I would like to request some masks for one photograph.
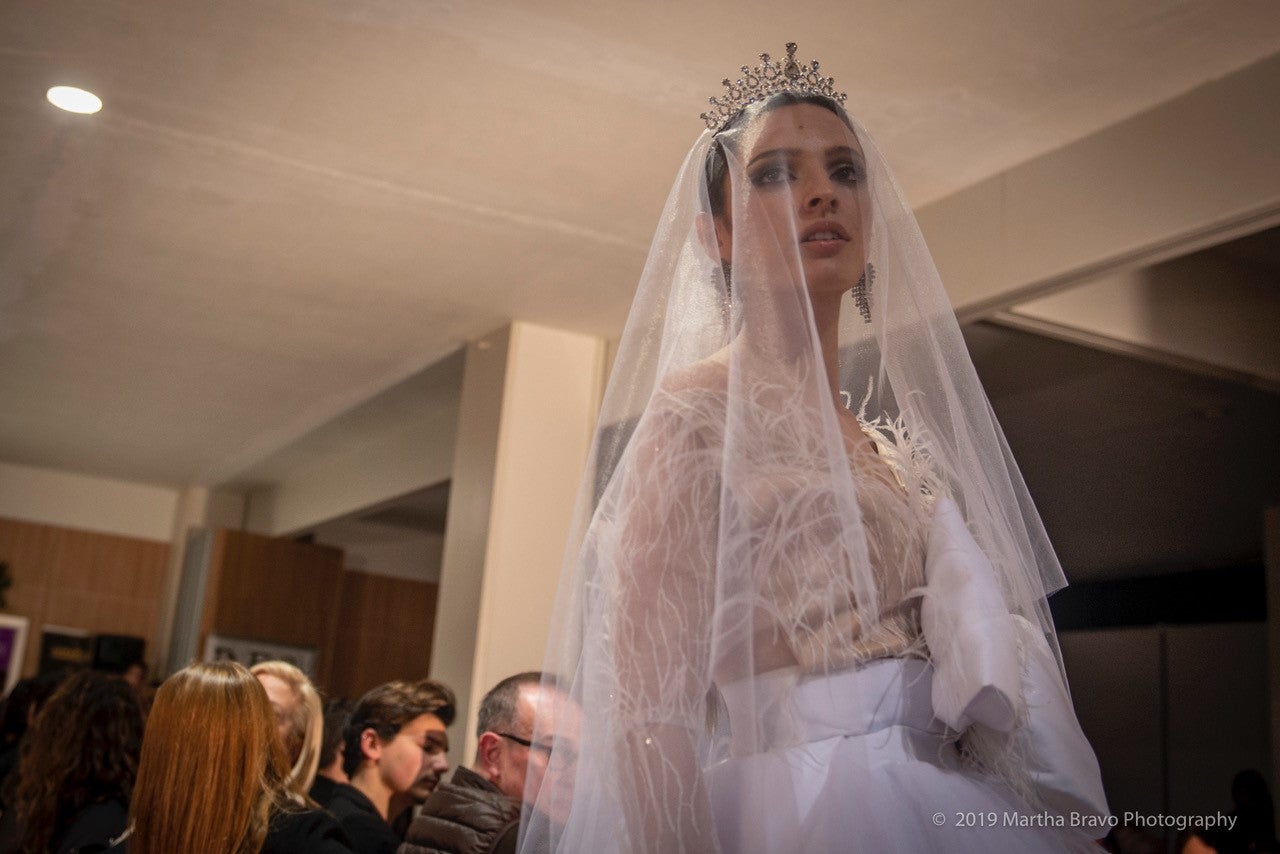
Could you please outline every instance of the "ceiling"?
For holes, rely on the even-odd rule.
[[[220,3],[62,0],[11,7],[0,19],[0,410],[0,461],[171,486],[265,487],[290,467],[347,446],[371,423],[409,416],[456,394],[464,343],[515,319],[616,338],[672,175],[701,126],[697,115],[724,75],[793,39],[849,92],[849,105],[876,136],[911,202],[922,206],[1280,52],[1280,4],[1270,0],[1069,0],[934,2],[818,0],[802,7],[711,0],[698,4],[364,0],[235,0]],[[984,323],[965,330],[976,363],[1071,580],[1250,559],[1261,548],[1256,509],[1277,500],[1279,415],[1275,388],[1260,388]],[[312,531],[374,564],[439,550],[447,483]],[[1280,241],[1273,231],[1214,248],[1214,263],[1251,268],[1266,282],[1280,281]],[[60,83],[92,88],[106,104],[96,117],[65,114],[45,103],[44,90]]]
[[[761,51],[794,39],[848,90],[852,107],[876,135],[914,204],[926,203],[1280,51],[1280,5],[1268,0],[1171,0],[924,3],[821,1],[804,6],[715,1],[696,4],[362,0],[233,0],[221,3],[60,0],[11,6],[0,23],[0,330],[0,460],[171,486],[230,483],[348,410],[512,318],[616,336],[670,177],[701,126],[696,116],[720,79]],[[91,118],[60,113],[42,99],[51,84],[84,85],[104,98],[104,111]]]

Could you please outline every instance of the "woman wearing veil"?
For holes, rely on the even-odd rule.
[[[1096,760],[1074,717],[1045,599],[1066,582],[976,375],[918,225],[865,130],[846,114],[832,80],[795,61],[791,43],[784,62],[763,55],[703,116],[708,127],[688,156],[667,201],[609,382],[557,605],[546,667],[583,709],[578,751],[557,751],[552,733],[534,734],[551,745],[550,773],[525,821],[524,851],[1085,851],[1110,825]]]

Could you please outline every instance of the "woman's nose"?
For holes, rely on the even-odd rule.
[[[804,206],[809,209],[835,209],[838,203],[835,190],[830,181],[815,181],[805,188]]]

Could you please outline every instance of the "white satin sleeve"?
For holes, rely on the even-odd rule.
[[[1044,805],[1063,814],[1109,815],[1096,756],[1080,727],[1054,655],[1043,633],[1026,618],[1009,613],[993,566],[971,534],[954,500],[941,497],[936,503],[928,539],[925,588],[921,608],[922,627],[934,667],[932,697],[936,718],[959,733],[976,724],[1003,735],[1007,746],[1016,753]]]

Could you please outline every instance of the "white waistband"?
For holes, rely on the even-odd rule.
[[[898,725],[936,738],[945,735],[945,726],[934,718],[931,695],[933,668],[927,661],[911,658],[889,658],[830,674],[801,677],[794,668],[766,673],[721,686],[732,730],[732,754],[749,755],[780,747],[843,735],[864,735]]]

